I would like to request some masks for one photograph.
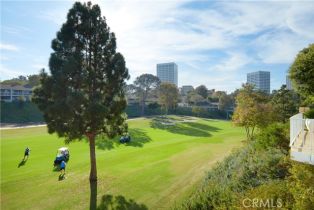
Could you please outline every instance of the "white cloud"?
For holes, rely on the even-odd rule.
[[[233,52],[234,53],[230,53],[229,57],[227,59],[223,59],[223,61],[212,67],[213,72],[214,71],[225,72],[235,71],[238,70],[242,68],[246,65],[250,63],[252,60],[252,58],[251,58],[246,55],[241,53],[237,53]]]
[[[20,50],[17,46],[10,44],[8,44],[0,43],[0,50],[15,51],[19,51]]]
[[[99,4],[110,28],[116,34],[118,49],[125,57],[128,68],[133,79],[143,73],[150,73],[155,74],[156,68],[156,63],[172,61],[182,64],[179,68],[179,84],[183,85],[192,81],[199,84],[207,84],[227,90],[241,85],[241,81],[237,75],[246,66],[252,63],[271,64],[288,64],[292,62],[297,52],[311,42],[314,42],[314,4],[310,2],[269,1],[265,2],[258,1],[250,2],[243,1],[237,2],[211,2],[209,7],[198,9],[193,9],[189,7],[182,7],[187,1],[172,0],[168,1],[128,1],[124,0],[110,1],[99,1],[92,1]],[[59,25],[64,22],[68,8],[63,8],[40,12],[40,16]],[[225,56],[218,59],[212,59],[211,50],[221,51]],[[215,79],[211,75],[216,72],[220,72]]]

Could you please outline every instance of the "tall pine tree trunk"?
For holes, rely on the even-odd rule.
[[[97,180],[97,174],[96,161],[95,144],[95,134],[89,134],[88,136],[89,140],[90,152],[90,165],[91,163],[90,175],[89,180],[90,178],[90,182],[96,182]]]

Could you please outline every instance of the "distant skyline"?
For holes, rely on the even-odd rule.
[[[176,62],[179,67],[179,86],[186,85],[197,86],[204,83],[209,89],[223,90],[231,92],[246,82],[246,73],[257,71],[271,71],[271,89],[278,89],[286,80],[286,74],[297,53],[314,41],[314,1],[308,1],[219,1],[191,1],[181,0],[133,1],[129,0],[111,1],[91,1],[99,4],[110,28],[116,34],[118,50],[124,55],[131,77],[129,83],[141,74],[146,73],[156,74],[156,63]],[[47,69],[51,48],[51,41],[66,19],[67,13],[75,1],[1,1],[1,37],[0,48],[1,52],[0,79],[4,80],[21,75],[37,74],[42,67]]]

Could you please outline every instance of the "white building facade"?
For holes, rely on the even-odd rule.
[[[178,87],[178,67],[176,63],[172,62],[170,63],[165,63],[157,64],[157,76],[161,81],[162,82],[166,82],[174,84]]]
[[[270,72],[266,71],[258,71],[256,72],[252,72],[247,74],[247,83],[253,85],[256,90],[259,90],[264,92],[268,94],[270,94]]]
[[[32,88],[28,88],[23,86],[16,86],[4,85],[0,85],[0,89],[1,89],[0,93],[1,101],[10,102],[17,100],[25,100],[23,101],[31,100],[32,92]]]

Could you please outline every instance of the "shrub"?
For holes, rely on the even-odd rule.
[[[288,180],[289,182],[289,189],[293,196],[295,201],[294,205],[294,209],[298,210],[309,209],[314,209],[314,167],[313,165],[295,162],[293,162],[290,171],[291,175]]]
[[[314,119],[314,109],[312,109],[308,110],[308,111],[304,113],[305,117],[310,119]]]
[[[271,147],[281,149],[288,153],[289,149],[289,145],[290,141],[289,136],[289,126],[288,124],[278,123],[273,123],[268,126],[260,131],[260,132],[255,138],[255,146],[258,148],[266,149]]]
[[[280,150],[275,148],[271,148],[267,150],[256,150],[252,144],[250,144],[243,148],[235,151],[221,162],[216,165],[208,174],[203,183],[196,192],[193,193],[182,205],[177,207],[177,209],[233,209],[237,208],[240,198],[249,190],[269,182],[271,180],[275,180],[284,179],[288,173],[288,167],[284,162],[285,154]]]
[[[249,190],[238,200],[239,204],[238,205],[239,209],[246,209],[249,207],[255,207],[257,209],[265,207],[267,209],[275,208],[282,209],[291,209],[294,201],[292,194],[289,191],[289,187],[287,186],[287,182],[284,180],[275,180],[266,183],[255,188],[253,188]],[[254,206],[253,205],[254,200],[257,201]]]

